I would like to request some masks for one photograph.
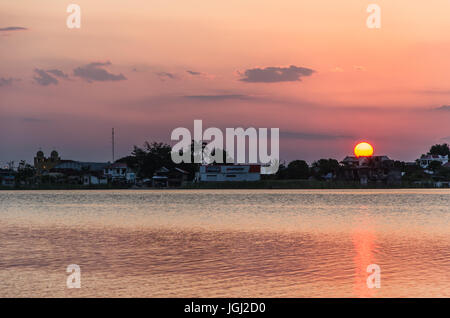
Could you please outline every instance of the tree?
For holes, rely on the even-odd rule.
[[[405,162],[397,160],[395,160],[393,166],[396,168],[402,170],[400,171],[404,171],[406,170],[406,166]]]
[[[416,170],[408,171],[402,178],[403,181],[408,182],[418,182],[416,181],[423,182],[432,182],[432,178],[429,174],[425,173],[422,169],[418,169]]]
[[[200,146],[199,142],[192,140],[190,146],[190,163],[183,162],[175,166],[189,172],[190,179],[194,178],[196,172],[199,171],[199,167],[203,164],[226,164],[233,161],[232,157],[230,157],[227,151],[219,148],[215,148],[211,149],[210,156],[206,157],[204,155],[204,151],[207,145],[206,141],[201,143],[201,153],[198,154],[201,155],[202,163],[195,163],[195,146],[198,145]],[[179,152],[180,156],[184,155],[183,154],[183,148]],[[217,157],[217,161],[214,159]]]
[[[172,169],[176,167],[184,170],[188,172],[191,179],[194,178],[195,173],[199,170],[200,163],[194,163],[194,142],[193,140],[190,146],[191,150],[191,162],[189,163],[183,162],[179,164],[174,163],[171,156],[172,148],[170,145],[160,142],[144,143],[143,147],[134,146],[134,148],[131,154],[116,161],[125,163],[136,172],[139,177],[144,178],[151,178],[157,170],[163,167],[170,169]],[[226,151],[221,149],[212,149],[212,156],[216,153],[223,158],[223,162],[226,162],[228,155]],[[202,151],[208,143],[203,142],[201,147]],[[181,155],[183,150],[179,150]]]
[[[25,160],[21,160],[19,164],[17,172],[16,177],[17,182],[22,182],[29,183],[32,178],[34,177],[35,173],[35,169],[31,165],[27,164]]]
[[[446,143],[442,144],[436,144],[430,147],[429,154],[433,155],[437,155],[446,156],[446,155],[450,156],[450,149],[448,144]]]
[[[216,162],[216,160],[212,160],[212,164],[213,163],[225,164],[229,162],[233,162],[233,159],[229,155],[227,151],[219,148],[214,148],[211,152],[211,157],[219,157],[217,158],[221,161],[220,162]]]
[[[442,168],[442,163],[438,161],[433,161],[429,163],[428,168],[430,170],[434,172],[436,172]]]
[[[145,142],[142,148],[135,146],[130,156],[125,157],[115,161],[125,163],[134,170],[136,171],[138,176],[144,178],[151,178],[155,171],[163,167],[171,168],[175,165],[171,159],[171,146],[164,143],[160,143],[154,142],[153,143]]]
[[[269,178],[269,179],[273,178],[280,179],[288,179],[288,171],[286,166],[285,163],[280,163],[279,168],[277,172],[274,176],[272,175],[265,175],[264,174],[265,178]]]
[[[313,172],[316,177],[321,178],[326,175],[330,173],[334,174],[335,175],[339,172],[340,166],[339,162],[335,159],[330,158],[328,159],[321,159],[317,161],[313,162],[312,167]]]
[[[307,179],[310,175],[309,167],[307,163],[303,160],[294,160],[288,164],[287,171],[287,178],[290,179]]]

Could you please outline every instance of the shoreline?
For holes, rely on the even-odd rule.
[[[52,184],[27,186],[18,186],[10,187],[0,186],[0,191],[3,190],[123,190],[127,189],[136,190],[178,190],[223,189],[313,189],[434,189],[444,189],[449,187],[437,187],[432,184],[417,184],[404,182],[400,184],[389,184],[369,183],[365,185],[355,182],[312,181],[308,180],[264,180],[249,182],[245,181],[229,182],[218,182],[188,183],[178,187],[169,187],[165,188],[153,187],[144,187],[121,185],[92,185],[88,186],[80,185],[56,185]]]

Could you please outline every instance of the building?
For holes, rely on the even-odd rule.
[[[111,163],[105,162],[84,162],[72,160],[62,160],[59,155],[57,151],[52,151],[50,157],[46,158],[43,152],[39,150],[34,158],[34,167],[36,170],[36,174],[40,176],[51,173],[61,173],[66,175],[79,174],[79,172],[87,171],[94,172],[103,172],[103,169]]]
[[[107,163],[101,162],[85,162],[70,160],[61,160],[58,164],[54,166],[52,170],[59,172],[63,172],[76,171],[80,172],[81,171],[102,172],[103,174],[103,170],[111,163],[105,162]]]
[[[448,159],[448,155],[443,156],[441,155],[434,155],[429,154],[425,155],[422,155],[418,160],[420,166],[425,169],[428,168],[429,164],[434,161],[439,162],[440,162],[442,166],[446,165],[449,161]]]
[[[108,179],[104,175],[104,169],[111,164],[108,162],[85,162],[70,160],[60,160],[58,164],[53,167],[48,174],[57,173],[61,174],[63,178],[67,178],[67,182],[78,184],[89,185],[93,185],[108,184]]]
[[[50,157],[46,158],[42,151],[38,151],[34,160],[34,166],[36,170],[36,175],[39,177],[47,176],[52,178],[56,182],[65,182],[73,184],[96,185],[107,184],[108,182],[119,183],[135,183],[135,173],[131,171],[125,163],[95,162],[86,162],[71,160],[65,160],[61,159],[56,151],[52,151]]]
[[[156,171],[155,172],[152,178],[152,187],[154,187],[163,188],[168,187],[168,175],[169,171],[166,167],[162,167]]]
[[[395,162],[386,156],[374,156],[360,157],[348,156],[341,161],[342,167],[340,178],[349,181],[357,181],[364,185],[370,182],[389,184],[401,184],[401,170],[393,166]]]
[[[54,150],[52,151],[50,157],[46,158],[43,152],[44,151],[39,150],[34,158],[34,167],[36,171],[36,175],[40,176],[45,173],[48,172],[60,163],[61,159],[59,156],[58,152]]]
[[[259,181],[261,178],[261,166],[256,164],[252,164],[248,165],[201,165],[199,171],[196,177],[196,180],[202,182],[207,182],[246,181]]]
[[[378,163],[391,161],[393,162],[388,156],[382,155],[384,156],[367,156],[369,157],[361,156],[362,157],[349,156],[345,157],[341,162],[344,166],[348,166],[361,167],[371,165]]]
[[[104,166],[103,172],[104,176],[106,176],[111,182],[116,183],[118,182],[135,183],[136,179],[136,177],[135,173],[130,170],[126,163],[121,163],[115,162],[117,163],[110,164],[105,167]]]
[[[14,187],[15,185],[15,178],[14,173],[12,170],[6,169],[1,169],[0,167],[0,185],[6,187]]]
[[[88,173],[83,175],[83,185],[104,185],[108,184],[108,180],[106,176],[97,174]]]
[[[165,167],[163,167],[154,172],[152,179],[152,187],[179,187],[183,185],[187,180],[190,173],[179,168],[175,168],[170,170]]]

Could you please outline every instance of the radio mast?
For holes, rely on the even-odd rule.
[[[114,128],[112,128],[112,163],[114,163],[115,159],[115,135]]]

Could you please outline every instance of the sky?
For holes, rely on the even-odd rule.
[[[111,127],[116,130],[116,158],[128,155],[135,145],[156,141],[174,144],[169,138],[173,129],[183,126],[193,131],[193,119],[202,119],[204,127],[280,128],[280,160],[304,159],[309,162],[322,158],[342,159],[353,152],[354,145],[360,141],[369,141],[374,147],[376,155],[386,155],[397,160],[413,161],[433,145],[450,141],[450,18],[450,2],[446,0],[412,1],[404,0],[374,0],[242,1],[126,0],[18,1],[0,0],[0,164],[24,159],[31,163],[36,152],[41,148],[47,156],[55,148],[62,158],[85,161],[111,161]],[[81,28],[67,28],[67,5],[77,3],[81,9]],[[366,21],[370,14],[366,10],[370,3],[377,3],[381,9],[381,28],[367,28]]]

